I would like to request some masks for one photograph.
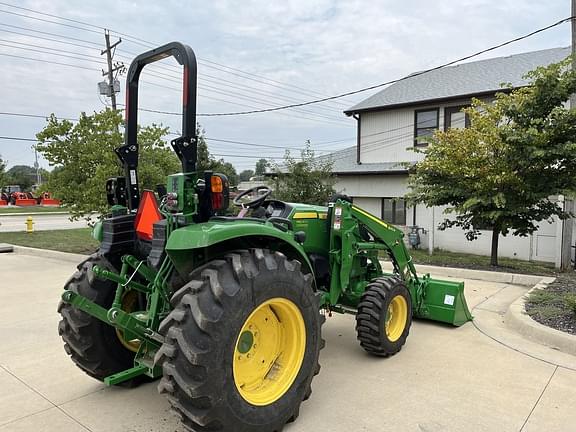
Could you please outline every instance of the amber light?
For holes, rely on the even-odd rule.
[[[211,179],[211,191],[214,193],[222,193],[223,191],[223,182],[221,177],[217,176],[212,176]]]

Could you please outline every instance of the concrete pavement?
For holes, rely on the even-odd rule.
[[[71,222],[68,214],[45,214],[39,213],[33,215],[34,227],[35,230],[54,230],[80,228],[87,227],[87,223],[83,220]],[[0,232],[10,232],[25,231],[26,227],[25,223],[28,215],[8,215],[0,214]]]
[[[298,421],[285,427],[287,432],[332,431],[336,432],[369,431],[575,431],[576,425],[576,358],[572,356],[558,358],[548,347],[535,354],[537,345],[499,330],[506,307],[529,288],[503,283],[467,280],[466,297],[478,320],[457,328],[422,321],[414,322],[406,345],[399,354],[387,359],[375,358],[366,354],[356,342],[353,317],[336,315],[328,320],[322,332],[327,343],[321,355],[322,371],[314,380],[312,397],[302,404]],[[57,330],[58,315],[56,308],[63,284],[74,269],[74,264],[60,260],[16,254],[1,254],[0,259],[1,286],[0,291],[0,432],[32,431],[53,432],[129,432],[183,431],[164,398],[156,393],[155,382],[130,390],[106,387],[90,378],[74,366],[64,352]]]

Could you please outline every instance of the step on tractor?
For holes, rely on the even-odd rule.
[[[107,180],[106,193],[111,212],[94,228],[94,236],[100,240],[99,250],[79,265],[78,270],[66,284],[58,310],[62,317],[58,328],[68,355],[85,373],[107,384],[129,387],[160,377],[158,388],[190,431],[274,432],[297,418],[301,402],[310,397],[312,379],[319,371],[319,353],[324,344],[320,331],[326,317],[335,312],[355,315],[357,337],[364,351],[383,358],[397,353],[406,342],[413,317],[459,326],[472,319],[463,294],[463,283],[439,280],[417,274],[400,230],[356,206],[346,196],[336,196],[327,206],[319,206],[285,202],[271,198],[272,190],[264,185],[237,195],[232,203],[242,208],[237,216],[226,215],[229,204],[229,182],[224,174],[197,171],[196,100],[197,69],[193,49],[175,41],[137,56],[128,70],[126,94],[125,143],[115,151],[125,169],[125,175]],[[182,135],[170,142],[182,164],[182,171],[168,176],[166,185],[155,192],[139,189],[137,126],[139,77],[144,66],[172,55],[183,68]],[[383,271],[381,259],[392,261],[393,271]]]

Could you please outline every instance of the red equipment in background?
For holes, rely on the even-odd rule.
[[[35,198],[29,193],[19,192],[13,192],[10,196],[10,201],[13,205],[20,206],[32,206],[37,205],[37,202]]]
[[[37,202],[39,205],[48,206],[57,206],[61,205],[60,200],[52,198],[50,193],[48,192],[44,192],[37,198]]]

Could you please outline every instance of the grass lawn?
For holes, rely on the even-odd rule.
[[[95,251],[99,244],[96,240],[91,237],[91,228],[81,228],[79,229],[45,231],[36,231],[32,233],[18,232],[10,232],[0,233],[0,243],[7,243],[15,245],[66,252],[84,254],[90,254]]]
[[[552,263],[536,262],[532,262],[499,257],[499,267],[494,267],[490,266],[490,257],[478,255],[451,252],[440,250],[435,250],[433,255],[428,255],[428,250],[415,250],[411,249],[410,252],[416,264],[433,265],[448,267],[456,267],[483,270],[498,271],[515,273],[545,275],[556,275],[557,271]]]
[[[409,250],[416,265],[420,264],[497,271],[528,274],[549,275],[557,275],[557,271],[551,263],[531,262],[506,258],[499,258],[500,267],[495,268],[490,265],[490,257],[486,256],[451,252],[440,250],[436,250],[431,257],[426,250]],[[37,231],[33,233],[15,232],[0,233],[0,242],[24,246],[84,254],[91,254],[98,246],[98,242],[92,238],[90,228],[82,228],[78,229],[45,231]]]
[[[0,215],[7,214],[27,214],[42,213],[59,212],[63,212],[67,210],[60,207],[44,207],[38,206],[22,207],[4,206],[0,206]]]

